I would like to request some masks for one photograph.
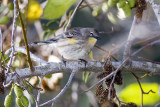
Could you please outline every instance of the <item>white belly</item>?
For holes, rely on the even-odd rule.
[[[77,46],[72,46],[58,47],[57,49],[60,55],[64,57],[66,59],[74,60],[83,59],[87,56],[87,52],[81,47],[83,46],[79,46],[75,45]]]
[[[66,41],[62,41],[55,45],[55,46],[57,49],[60,55],[64,57],[65,59],[74,60],[85,59],[88,55],[91,50],[96,42],[93,44],[91,44],[91,43],[87,41],[84,43],[84,41],[79,40],[75,42],[77,43],[75,44],[70,44],[70,43]],[[77,45],[78,44],[80,45]]]

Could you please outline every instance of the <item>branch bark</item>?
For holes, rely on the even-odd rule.
[[[158,21],[158,22],[160,26],[160,1],[157,5],[154,0],[145,0],[148,1],[151,5],[152,7]]]
[[[35,72],[34,73],[29,70],[29,68],[19,69],[15,70],[16,72],[19,76],[22,79],[34,76],[42,76],[49,75],[55,73],[66,72],[70,72],[74,69],[78,69],[78,72],[101,72],[103,70],[103,66],[104,62],[89,61],[86,65],[86,67],[84,63],[80,62],[76,62],[70,61],[66,62],[66,66],[65,67],[64,63],[54,63],[52,62],[45,65],[38,66],[34,66],[35,70]],[[131,63],[130,64],[126,66],[124,65],[121,69],[121,71],[128,72],[132,71],[133,72],[147,73],[156,74],[160,74],[160,65],[158,64],[153,63],[149,62],[131,61]],[[10,73],[9,73],[6,79],[6,83],[9,83],[12,79],[14,83],[15,82],[19,80],[18,79],[16,75],[15,76],[14,72]],[[120,62],[112,62],[112,65],[116,68],[122,64],[121,60]]]

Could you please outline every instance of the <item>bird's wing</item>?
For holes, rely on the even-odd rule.
[[[54,43],[56,43],[58,40],[68,38],[72,38],[77,36],[81,36],[80,29],[79,27],[75,27],[77,28],[73,28],[61,34],[60,34],[53,38],[49,39],[45,41],[39,41],[33,42],[29,45],[31,46],[38,45],[44,45]]]
[[[80,27],[75,27],[77,28],[73,28],[69,30],[66,32],[64,32],[66,38],[70,38],[78,36],[81,36],[80,28],[81,29]]]
[[[44,45],[54,43],[56,43],[58,39],[59,41],[60,38],[64,38],[63,34],[61,34],[53,38],[43,41],[36,41],[31,43],[30,46],[39,45]]]

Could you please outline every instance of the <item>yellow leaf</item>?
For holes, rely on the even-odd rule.
[[[135,84],[132,84],[128,86],[120,92],[121,99],[126,102],[132,102],[138,105],[141,105],[141,91],[139,85],[137,83],[133,83]],[[144,94],[143,97],[143,101],[144,105],[153,105],[160,101],[160,96],[158,94],[158,89],[159,87],[157,83],[143,83],[141,84],[144,91],[147,92],[150,90],[154,91],[155,93],[150,92],[149,94]]]
[[[28,12],[27,21],[32,22],[33,22],[39,19],[42,14],[43,10],[40,6],[40,4],[35,0],[30,0],[28,6]]]

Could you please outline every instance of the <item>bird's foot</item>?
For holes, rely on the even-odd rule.
[[[66,62],[67,62],[63,56],[62,57],[62,61],[66,68]]]
[[[82,62],[84,62],[85,66],[85,68],[88,62],[84,59],[78,59]]]

